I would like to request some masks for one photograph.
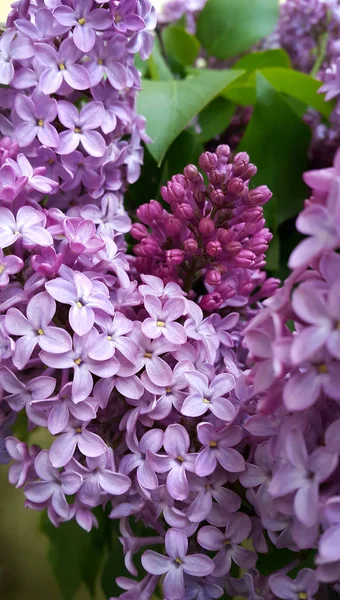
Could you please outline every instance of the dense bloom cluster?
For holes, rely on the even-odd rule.
[[[95,205],[96,219],[104,222],[114,211],[122,213],[122,198],[127,183],[133,183],[138,179],[143,158],[141,139],[146,140],[144,119],[136,113],[136,94],[140,88],[140,74],[134,65],[135,54],[139,52],[142,59],[146,59],[151,52],[156,21],[155,11],[149,0],[128,0],[97,3],[93,0],[22,1],[15,4],[8,18],[7,28],[0,41],[0,84],[11,87],[2,90],[0,102],[0,132],[16,141],[34,166],[46,167],[48,177],[59,183],[58,191],[49,198],[49,204],[64,210],[72,204],[79,217],[84,205]],[[117,231],[127,231],[126,227],[118,227]]]
[[[137,208],[137,214],[142,223],[133,225],[131,235],[140,242],[133,248],[137,257],[135,268],[142,274],[148,273],[179,284],[187,292],[194,294],[196,284],[204,279],[206,290],[198,289],[201,309],[211,311],[228,307],[244,307],[272,294],[277,286],[277,280],[267,279],[263,270],[265,253],[272,235],[265,226],[262,207],[271,197],[271,193],[266,186],[251,188],[251,179],[256,173],[256,169],[245,152],[239,153],[230,161],[230,146],[220,145],[214,154],[207,152],[200,157],[200,166],[209,181],[207,186],[197,168],[191,165],[186,168],[183,175],[176,175],[161,191],[163,200],[170,206],[170,212],[164,209],[160,203],[154,200]]]
[[[244,342],[255,362],[250,378],[258,395],[258,413],[255,423],[251,419],[244,425],[264,439],[253,449],[252,459],[240,481],[249,489],[249,499],[256,508],[263,524],[278,547],[288,547],[296,551],[311,547],[316,549],[317,579],[324,582],[338,581],[340,570],[340,485],[339,480],[340,432],[340,323],[339,300],[340,296],[339,225],[340,204],[339,165],[340,155],[338,151],[333,168],[305,173],[305,181],[314,191],[297,220],[297,229],[307,236],[292,253],[289,264],[293,272],[273,298],[265,302],[267,306],[246,328]]]

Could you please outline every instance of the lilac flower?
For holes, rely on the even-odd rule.
[[[15,374],[6,367],[0,367],[0,387],[11,395],[5,397],[5,399],[8,404],[15,412],[20,412],[25,406],[29,417],[33,417],[32,420],[34,423],[34,410],[30,411],[30,406],[34,401],[39,402],[44,400],[52,394],[56,385],[56,381],[53,377],[41,376],[31,379],[26,385],[18,379]]]
[[[72,384],[72,396],[75,403],[81,402],[87,399],[91,394],[93,387],[93,381],[92,374],[105,378],[111,377],[116,374],[119,368],[119,363],[114,357],[109,360],[99,361],[94,361],[89,358],[89,352],[94,342],[99,334],[97,330],[93,328],[90,332],[82,336],[74,335],[73,342],[73,349],[65,353],[57,355],[44,351],[40,351],[40,357],[44,363],[52,368],[63,369],[74,368],[74,376]]]
[[[31,247],[37,245],[45,247],[53,245],[53,239],[49,232],[44,227],[46,220],[44,214],[28,206],[20,207],[16,216],[8,209],[0,206],[0,248],[5,248],[12,245],[20,237],[24,244]]]
[[[128,73],[121,61],[126,53],[126,37],[118,34],[107,43],[106,47],[103,42],[98,36],[90,55],[92,59],[87,65],[87,67],[91,82],[91,86],[95,87],[101,82],[106,75],[112,87],[117,90],[122,90],[128,86]]]
[[[214,563],[209,557],[201,554],[187,555],[188,547],[188,540],[184,533],[178,529],[169,529],[165,536],[165,547],[168,557],[159,554],[151,550],[147,550],[142,556],[142,564],[146,571],[155,575],[165,575],[163,582],[164,596],[170,600],[176,600],[179,598],[184,598],[184,573],[195,576],[203,577],[211,574],[214,568]]]
[[[2,33],[0,41],[0,85],[6,85],[10,84],[14,76],[14,70],[13,61],[26,59],[32,57],[34,53],[33,45],[31,41],[24,36],[18,35],[15,29],[9,29],[3,33]]]
[[[156,385],[160,386],[170,384],[172,377],[172,370],[166,361],[159,356],[173,350],[174,348],[173,344],[163,342],[162,337],[152,341],[150,341],[136,326],[130,335],[136,344],[139,352],[136,358],[136,372],[145,367],[147,373],[151,381]]]
[[[118,200],[116,196],[112,193],[107,193],[102,197],[100,207],[93,204],[88,204],[82,208],[81,213],[82,218],[87,219],[91,219],[98,227],[98,233],[107,236],[114,236],[115,232],[122,233],[127,233],[131,227],[131,221],[128,215],[124,212],[120,212]]]
[[[102,162],[102,158],[95,158],[91,156],[84,157],[82,153],[78,151],[74,151],[73,153],[66,155],[62,157],[62,163],[69,176],[67,181],[63,185],[63,191],[69,191],[75,189],[82,183],[88,190],[95,190],[101,187],[104,181],[104,176],[100,173],[100,169]]]
[[[128,435],[126,438],[127,445],[131,452],[131,454],[125,454],[120,463],[120,470],[122,473],[129,474],[132,470],[136,469],[136,478],[139,485],[147,490],[155,489],[158,485],[158,478],[151,466],[148,456],[148,452],[157,453],[163,444],[163,431],[159,429],[152,429],[144,434],[138,443],[136,435]]]
[[[88,73],[85,67],[77,63],[82,55],[79,49],[75,45],[71,37],[62,42],[58,51],[48,44],[42,43],[35,44],[35,60],[40,71],[39,83],[39,87],[44,94],[52,94],[58,92],[64,80],[71,88],[78,90],[83,90],[90,87],[90,81]]]
[[[102,310],[104,313],[113,314],[114,310],[109,298],[109,293],[107,287],[103,283],[96,281],[92,281],[86,277],[83,273],[77,271],[73,273],[73,282],[61,277],[46,283],[45,287],[48,293],[56,300],[61,303],[71,305],[69,313],[69,321],[74,331],[80,336],[87,334],[92,328],[95,321],[95,309]]]
[[[133,362],[137,352],[137,347],[134,341],[126,336],[133,330],[133,322],[128,319],[121,313],[117,311],[114,316],[113,320],[109,319],[102,319],[100,325],[103,332],[97,339],[92,348],[89,355],[95,360],[103,360],[111,358],[117,350],[131,362]]]
[[[49,456],[52,466],[58,468],[65,466],[72,458],[77,446],[82,454],[83,454],[87,457],[94,458],[99,457],[107,451],[107,446],[101,437],[94,433],[87,430],[87,424],[83,424],[79,426],[73,425],[70,422],[65,429],[52,444],[49,451]]]
[[[36,458],[34,465],[37,475],[41,480],[27,484],[24,491],[28,500],[38,504],[50,501],[56,513],[66,520],[69,516],[70,508],[66,499],[65,494],[73,494],[77,492],[82,482],[81,476],[76,473],[60,475],[57,469],[53,467],[50,460],[48,451],[42,450]]]
[[[91,156],[100,157],[104,155],[105,151],[105,142],[100,133],[94,130],[101,126],[104,119],[104,106],[99,102],[89,102],[82,108],[79,115],[77,108],[69,102],[61,101],[58,104],[58,114],[60,122],[66,127],[67,131],[63,131],[59,137],[59,145],[57,149],[57,153],[63,155],[70,154],[76,150],[81,142],[84,148]]]
[[[120,530],[121,536],[119,539],[123,546],[124,559],[125,565],[128,570],[132,575],[137,576],[138,572],[133,562],[133,555],[138,552],[141,548],[146,546],[163,544],[164,541],[162,537],[158,536],[140,537],[136,537],[133,533],[129,523],[129,519],[125,518],[120,521]]]
[[[340,375],[337,361],[330,360],[328,356],[324,358],[321,354],[321,357],[316,357],[315,364],[311,364],[301,369],[292,370],[290,378],[284,387],[283,392],[283,400],[288,410],[301,411],[312,406],[317,400],[323,390],[331,399],[340,400]]]
[[[24,267],[24,263],[21,258],[14,255],[4,255],[2,249],[0,249],[0,289],[5,287],[9,284],[10,275],[16,274],[20,272]]]
[[[251,568],[255,565],[257,557],[255,553],[239,545],[243,541],[248,538],[251,530],[251,522],[249,517],[243,513],[238,512],[233,514],[227,515],[226,519],[227,523],[224,534],[218,529],[212,526],[204,526],[199,530],[197,538],[199,544],[207,550],[213,551],[219,550],[214,559],[215,567],[214,572],[214,577],[219,577],[225,575],[229,572],[233,560],[239,567],[247,569]]]
[[[210,514],[213,506],[213,499],[228,513],[237,512],[241,505],[241,499],[234,491],[223,486],[228,480],[226,475],[213,473],[211,477],[190,477],[190,488],[197,494],[192,502],[187,508],[186,513],[190,521],[194,523],[199,523],[206,519]]]
[[[112,24],[112,19],[108,11],[100,8],[92,10],[93,3],[92,0],[72,0],[72,6],[57,6],[53,12],[53,15],[59,24],[70,28],[74,26],[73,35],[74,43],[81,51],[87,53],[93,48],[96,40],[96,31],[101,31],[109,28]]]
[[[313,600],[319,588],[319,585],[317,580],[315,571],[311,569],[302,569],[298,574],[295,580],[293,580],[289,577],[285,575],[277,574],[272,575],[269,579],[269,584],[272,591],[277,597],[286,600],[298,600],[302,597],[308,600]]]
[[[338,523],[328,528],[321,536],[318,548],[319,552],[316,558],[317,568],[317,577],[319,581],[326,582],[332,582],[337,580],[340,566],[340,548],[339,544],[340,524]]]
[[[7,331],[12,335],[19,336],[19,338],[16,342],[13,362],[17,368],[23,369],[31,356],[34,349],[37,344],[44,350],[53,354],[60,354],[69,351],[72,346],[72,341],[70,336],[65,330],[55,327],[49,325],[55,315],[56,309],[56,302],[45,292],[41,292],[33,297],[27,305],[27,318],[16,308],[10,308],[7,312],[5,322]]]
[[[37,136],[42,145],[49,147],[57,147],[59,142],[59,137],[56,129],[51,123],[56,119],[57,113],[57,104],[55,100],[42,94],[34,98],[30,98],[20,94],[16,97],[15,104],[15,109],[18,115],[23,122],[18,124],[15,129],[15,135],[21,147],[25,147],[31,144]]]
[[[201,477],[209,475],[216,470],[217,462],[228,472],[242,472],[245,468],[245,461],[241,454],[232,447],[240,442],[242,438],[242,428],[235,426],[227,428],[216,429],[211,423],[199,423],[197,427],[197,434],[199,441],[203,444],[204,448],[199,452],[196,459],[195,468],[195,473]]]
[[[86,467],[82,465],[73,459],[68,463],[66,472],[79,472],[83,480],[80,488],[77,497],[81,503],[87,506],[94,507],[100,505],[104,496],[108,494],[115,496],[122,495],[128,491],[131,485],[131,480],[126,474],[116,473],[111,449],[107,449],[102,455],[92,458],[88,456],[86,459]]]
[[[48,414],[47,421],[47,425],[48,429],[52,435],[56,435],[62,432],[66,427],[71,417],[73,417],[78,421],[88,422],[96,418],[97,410],[97,404],[93,398],[88,398],[78,404],[74,404],[72,396],[72,383],[66,383],[61,389],[58,395],[49,398],[45,400],[41,399],[32,399],[31,405],[33,409],[40,410]]]
[[[44,40],[49,41],[50,38],[54,38],[64,34],[67,30],[66,28],[58,24],[50,10],[46,8],[42,8],[35,13],[35,22],[33,23],[25,18],[19,18],[15,20],[15,27],[26,37],[35,42],[38,42]]]
[[[16,438],[9,436],[6,440],[6,449],[11,458],[16,462],[10,466],[8,475],[10,483],[18,488],[23,487],[30,477],[35,477],[35,473],[33,465],[35,457],[39,451],[37,446],[29,448],[25,442],[19,442]]]
[[[45,169],[34,169],[24,154],[20,153],[17,157],[16,161],[9,159],[7,161],[14,169],[18,178],[25,177],[26,179],[26,188],[31,188],[44,194],[49,194],[55,191],[58,187],[58,183],[44,176]]]
[[[310,527],[314,525],[318,517],[319,503],[319,487],[322,482],[326,480],[335,469],[338,462],[338,457],[326,449],[318,448],[308,455],[304,437],[299,429],[293,428],[286,434],[285,443],[285,450],[287,458],[287,462],[282,464],[274,474],[269,489],[270,494],[276,497],[280,497],[293,492],[296,492],[294,499],[294,510],[297,517],[306,527]]]
[[[177,500],[183,500],[187,498],[189,494],[189,487],[186,474],[186,470],[193,472],[195,468],[194,465],[196,454],[189,454],[190,438],[183,426],[176,424],[170,424],[165,431],[163,445],[167,455],[156,454],[151,451],[148,454],[149,465],[158,473],[168,473],[166,482],[167,490],[172,497]]]
[[[235,380],[233,376],[229,374],[221,374],[216,376],[210,384],[207,376],[197,371],[193,371],[184,374],[189,384],[190,394],[184,402],[181,410],[182,414],[189,416],[200,416],[206,413],[209,408],[216,417],[222,420],[229,422],[233,420],[236,414],[236,410],[233,404],[223,396],[235,387]]]
[[[182,344],[186,342],[187,337],[183,326],[175,321],[183,315],[186,311],[186,307],[184,299],[180,298],[171,298],[165,302],[164,307],[156,296],[151,296],[147,295],[144,300],[144,305],[150,317],[143,322],[142,331],[146,336],[152,339],[156,339],[163,335],[168,342],[175,344]]]
[[[95,254],[104,248],[106,242],[96,235],[96,229],[94,223],[89,220],[84,220],[76,217],[63,219],[63,229],[70,248],[75,254],[91,255]]]
[[[113,24],[116,29],[120,32],[126,34],[128,31],[137,32],[144,28],[145,24],[142,18],[137,14],[136,7],[136,3],[130,0],[121,0],[120,2],[114,1],[111,5],[110,9],[113,16]]]
[[[185,378],[186,373],[193,370],[194,366],[190,361],[183,360],[177,363],[173,371],[171,380],[169,383],[165,383],[162,387],[153,383],[146,371],[142,374],[141,379],[146,390],[159,396],[158,401],[158,405],[162,403],[167,406],[167,413],[169,414],[173,405],[180,412],[184,401],[187,395],[183,390],[188,386],[187,382]]]
[[[14,169],[8,164],[4,164],[0,169],[0,196],[1,200],[12,203],[13,201],[25,187],[27,183],[27,177],[23,176],[18,178]]]

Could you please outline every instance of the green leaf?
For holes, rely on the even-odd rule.
[[[275,233],[278,225],[296,214],[302,208],[304,199],[307,197],[305,184],[302,179],[302,173],[307,169],[307,152],[309,147],[311,134],[310,129],[295,113],[280,94],[274,89],[261,73],[257,73],[256,77],[257,85],[257,100],[253,114],[239,149],[248,151],[252,162],[257,166],[258,171],[254,181],[255,185],[267,184],[273,193],[273,198],[264,207],[268,225]]]
[[[235,111],[236,104],[220,96],[212,101],[199,115],[199,123],[201,128],[201,132],[199,135],[200,142],[206,142],[213,139],[227,129]]]
[[[262,575],[268,576],[273,573],[283,568],[288,565],[295,560],[297,555],[293,551],[286,549],[277,549],[275,548],[270,552],[259,556],[256,566],[259,571]]]
[[[270,34],[274,30],[279,14],[279,0],[208,0],[207,4],[198,17],[197,28],[197,36],[203,46],[209,54],[223,60],[236,56],[246,51],[253,46],[256,42]]]
[[[205,70],[194,75],[188,76],[185,80],[161,81],[155,81],[143,80],[143,89],[138,97],[137,104],[139,113],[145,116],[147,121],[147,132],[153,141],[148,150],[156,160],[161,163],[169,146],[187,126],[195,116],[199,113],[232,82],[236,80],[244,71],[229,70]]]
[[[166,53],[182,65],[192,65],[197,57],[200,49],[200,44],[197,38],[178,26],[169,26],[162,31],[162,37]]]
[[[153,50],[151,55],[147,62],[150,75],[152,80],[159,81],[172,81],[173,77],[172,73],[162,54],[162,50],[158,38],[155,38]]]
[[[63,523],[56,529],[44,513],[41,527],[44,534],[49,538],[50,544],[48,555],[51,566],[61,591],[63,600],[72,600],[81,583],[85,583],[94,598],[96,583],[105,552],[105,542],[107,522],[101,510],[100,522],[104,520],[98,530],[94,529],[89,533],[85,531],[74,521]]]
[[[106,598],[114,597],[118,596],[122,593],[122,589],[116,584],[115,579],[119,576],[128,576],[125,565],[124,560],[123,548],[118,538],[118,521],[113,521],[113,531],[110,546],[110,550],[104,565],[101,580],[101,586]]]
[[[264,76],[278,92],[283,92],[305,103],[319,112],[328,119],[335,105],[331,102],[325,102],[323,95],[319,94],[318,91],[322,83],[310,76],[300,72],[291,69],[279,68],[265,68],[260,71]]]
[[[232,68],[250,70],[256,70],[268,67],[276,67],[291,68],[291,62],[287,53],[282,49],[272,49],[269,50],[254,52],[243,57],[234,64]]]

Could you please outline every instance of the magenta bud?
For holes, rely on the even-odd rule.
[[[272,193],[267,186],[263,185],[248,191],[248,203],[252,205],[262,205],[269,201],[272,197]]]
[[[230,229],[227,230],[220,227],[217,231],[217,240],[224,246],[233,241],[235,236],[234,232]]]
[[[223,191],[220,189],[216,189],[212,188],[210,193],[209,196],[212,203],[218,208],[223,206],[225,197]]]
[[[219,308],[220,308],[223,303],[223,299],[221,295],[219,293],[215,292],[214,293],[208,294],[202,297],[199,303],[199,305],[202,310],[211,312]]]
[[[178,249],[173,249],[166,251],[166,259],[168,263],[175,265],[180,265],[184,260],[184,254],[182,250]]]
[[[132,225],[131,232],[130,232],[132,237],[138,241],[140,241],[145,238],[148,234],[147,228],[142,224],[140,223],[136,223]]]
[[[199,230],[201,234],[207,237],[211,235],[215,229],[215,226],[213,220],[209,217],[204,217],[206,218],[202,218],[199,224]]]
[[[229,180],[227,189],[229,194],[233,195],[234,196],[241,195],[244,190],[244,183],[241,178],[236,177],[234,177]]]
[[[205,192],[199,189],[195,189],[193,193],[195,201],[198,203],[196,204],[201,204],[206,201],[206,196]]]
[[[149,213],[151,220],[155,220],[157,221],[162,218],[163,214],[163,208],[161,204],[157,201],[152,199],[149,203]]]
[[[221,273],[214,269],[213,270],[209,270],[205,278],[205,283],[211,286],[219,285],[221,282]]]
[[[250,157],[249,157],[248,153],[244,152],[238,152],[234,157],[234,164],[241,163],[245,163],[249,164]]]
[[[256,222],[262,219],[263,217],[263,209],[259,206],[253,206],[255,207],[247,208],[245,209],[242,214],[242,219],[243,217],[244,221],[251,222]]]
[[[233,255],[237,254],[238,253],[242,250],[242,246],[240,242],[235,240],[234,240],[232,241],[231,241],[224,247],[225,251]]]
[[[196,240],[192,238],[188,238],[190,239],[186,239],[183,244],[184,251],[191,254],[195,254],[196,253],[198,248],[198,244]]]
[[[172,216],[171,215],[169,219],[166,223],[166,229],[169,235],[173,237],[179,234],[181,230],[182,224],[181,226],[181,221],[177,218]]]
[[[152,237],[148,237],[143,239],[140,243],[140,247],[142,248],[142,254],[144,255],[153,256],[157,253],[158,254],[160,249],[159,246],[156,241],[151,238]]]
[[[177,203],[182,201],[185,197],[185,192],[184,188],[180,184],[173,182],[169,182],[167,187],[162,186],[161,194],[164,200],[169,203],[173,203],[177,204]]]
[[[192,180],[194,180],[200,175],[198,170],[196,166],[191,164],[187,166],[186,166],[184,170],[184,175],[187,179]]]
[[[261,256],[259,255],[265,254],[268,248],[268,243],[263,238],[259,238],[259,239],[254,238],[250,240],[249,245],[249,249],[257,256]]]
[[[209,241],[206,247],[206,251],[208,255],[212,257],[216,257],[220,255],[222,251],[222,248],[220,242],[216,241]]]
[[[257,171],[257,167],[251,163],[250,163],[247,168],[244,174],[243,175],[243,179],[246,181],[250,179],[256,175]]]
[[[175,210],[176,216],[180,219],[189,220],[193,218],[194,214],[194,209],[189,205],[191,204],[185,203],[184,202],[176,206]]]
[[[216,168],[218,164],[218,159],[216,154],[208,152],[205,152],[200,156],[199,161],[199,165],[202,170],[208,173]]]
[[[148,224],[149,220],[149,217],[148,204],[143,204],[139,206],[136,212],[136,214],[140,221],[141,221],[144,223]]]
[[[218,186],[222,185],[225,180],[225,174],[223,173],[218,170],[213,170],[208,173],[209,182],[214,186]]]
[[[235,263],[238,267],[246,268],[250,268],[253,264],[256,257],[254,253],[249,250],[241,250],[233,259]]]
[[[231,151],[230,147],[226,144],[222,144],[218,146],[216,150],[216,155],[221,159],[228,159],[230,155]]]

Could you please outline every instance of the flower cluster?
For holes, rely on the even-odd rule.
[[[195,18],[195,14],[203,9],[207,0],[152,0],[157,13],[157,24],[162,25],[168,23],[174,23],[184,16],[187,18],[187,25],[190,29],[194,29]]]
[[[48,199],[50,204],[63,210],[72,206],[79,214],[83,205],[95,205],[96,218],[106,220],[121,203],[126,185],[138,179],[143,158],[141,139],[146,140],[144,119],[136,113],[136,95],[140,87],[140,74],[134,65],[135,54],[139,52],[143,61],[150,55],[153,41],[152,31],[156,22],[155,11],[149,0],[128,0],[99,3],[92,0],[61,0],[54,2],[20,2],[15,4],[12,13],[8,16],[7,28],[0,41],[0,84],[10,87],[2,90],[1,100],[0,132],[16,141],[34,166],[45,166],[48,177],[59,183],[58,192]]]
[[[176,175],[161,191],[163,200],[170,206],[171,212],[166,211],[159,202],[154,200],[137,208],[137,215],[143,224],[133,224],[131,235],[139,242],[134,248],[137,259],[134,266],[139,273],[156,275],[166,282],[176,282],[187,292],[194,293],[199,282],[204,279],[206,291],[198,288],[199,304],[203,310],[212,311],[229,307],[244,307],[272,294],[277,286],[277,280],[267,278],[262,269],[265,263],[265,253],[272,235],[265,226],[262,207],[271,197],[271,193],[266,186],[251,187],[250,180],[256,173],[256,169],[245,152],[239,153],[230,161],[230,146],[220,145],[214,153],[205,152],[200,159],[200,166],[209,181],[207,186],[197,168],[191,165],[186,168],[183,175]]]
[[[333,168],[305,173],[305,181],[314,191],[297,220],[297,229],[307,236],[292,253],[289,264],[293,272],[273,298],[264,303],[268,306],[246,327],[244,342],[255,362],[250,376],[258,397],[258,415],[248,420],[244,426],[263,438],[254,451],[241,481],[249,490],[249,498],[277,547],[288,547],[296,551],[316,547],[317,578],[323,582],[339,581],[340,557],[339,535],[340,529],[340,489],[339,480],[340,432],[340,322],[339,299],[340,295],[339,226],[340,205],[339,164],[340,155],[338,151]]]

